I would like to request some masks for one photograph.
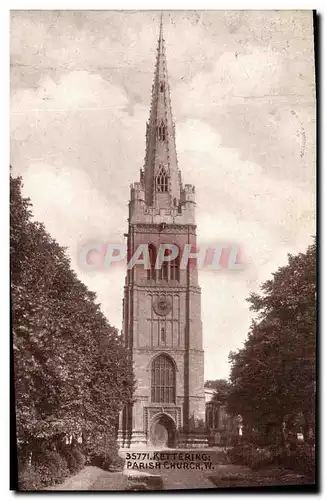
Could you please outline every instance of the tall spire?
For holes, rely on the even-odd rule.
[[[146,152],[143,178],[145,191],[145,200],[148,205],[163,208],[168,208],[177,205],[180,199],[180,174],[178,168],[175,141],[175,133],[171,107],[164,39],[163,32],[163,17],[161,12],[159,34],[154,79],[152,87],[152,96],[149,120],[147,124],[146,139]]]
[[[160,40],[163,40],[163,13],[161,10],[160,19],[160,37],[159,35]]]

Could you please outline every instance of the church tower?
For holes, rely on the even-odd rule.
[[[207,441],[194,432],[194,427],[205,420],[204,373],[204,356],[202,342],[201,303],[201,293],[198,283],[198,271],[194,265],[180,266],[184,245],[196,252],[195,197],[195,187],[188,184],[183,185],[177,159],[175,140],[175,127],[172,115],[163,30],[161,19],[149,120],[146,126],[146,150],[144,166],[140,173],[140,180],[131,185],[127,243],[129,256],[134,254],[139,245],[146,245],[149,250],[150,266],[136,265],[127,270],[124,292],[123,311],[123,330],[125,342],[132,360],[136,385],[133,405],[127,408],[120,414],[118,440],[121,447],[144,446],[148,445],[173,447],[203,445]],[[175,244],[181,253],[173,260],[164,263],[158,269],[155,263],[162,244]]]

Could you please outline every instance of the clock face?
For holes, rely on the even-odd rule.
[[[172,307],[171,301],[166,297],[160,297],[154,302],[153,306],[156,313],[163,316],[163,315],[167,315],[170,311]]]

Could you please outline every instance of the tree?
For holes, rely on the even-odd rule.
[[[290,424],[301,415],[304,421],[304,432],[306,439],[310,429],[314,427],[315,403],[315,356],[316,346],[315,342],[316,320],[316,243],[314,242],[306,251],[296,256],[288,255],[288,265],[280,268],[273,274],[273,278],[262,285],[262,294],[251,294],[248,300],[256,315],[243,348],[236,353],[230,353],[231,371],[231,389],[228,406],[230,412],[242,415],[245,428],[257,431],[263,439],[282,440],[286,437],[285,430],[290,428]]]
[[[47,233],[43,225],[32,219],[31,202],[21,196],[22,178],[11,178],[10,223],[12,321],[17,434],[18,442],[30,449],[37,442],[51,440],[58,440],[65,434],[85,435],[96,432],[108,433],[112,438],[118,411],[132,399],[133,385],[132,369],[122,338],[102,314],[94,293],[89,291],[72,270],[64,249]]]
[[[216,402],[224,403],[227,401],[230,389],[228,380],[224,379],[219,379],[215,380],[209,380],[205,382],[205,387],[209,388],[214,389],[213,397],[212,400]]]

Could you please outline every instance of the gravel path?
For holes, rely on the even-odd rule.
[[[215,488],[215,486],[205,475],[202,471],[180,470],[174,470],[172,471],[164,471],[162,474],[163,485],[165,490],[179,490],[194,489],[192,490],[201,489],[208,489]]]
[[[123,472],[109,472],[93,466],[88,466],[74,476],[66,480],[63,484],[48,488],[46,490],[61,491],[125,491],[131,488],[155,490],[183,490],[212,489],[221,487],[238,486],[239,481],[245,481],[246,485],[254,483],[251,470],[245,467],[237,466],[227,463],[225,456],[220,450],[204,449],[206,450],[161,450],[165,454],[158,459],[150,453],[150,458],[143,462],[143,468],[139,470],[138,467],[127,468],[128,460]],[[205,453],[206,457],[204,460],[212,465],[207,468],[202,465],[197,469],[177,468],[178,465],[187,463],[187,453]],[[161,467],[154,470],[144,467],[155,460],[159,460]],[[183,453],[183,458],[173,457],[173,453]],[[131,452],[126,451],[120,454],[124,456]],[[140,464],[139,459],[131,464]]]
[[[62,484],[47,488],[47,490],[58,491],[72,491],[103,490],[111,490],[115,491],[120,490],[124,490],[127,483],[126,479],[122,473],[109,473],[97,467],[91,466],[87,466],[74,476],[70,477]]]

